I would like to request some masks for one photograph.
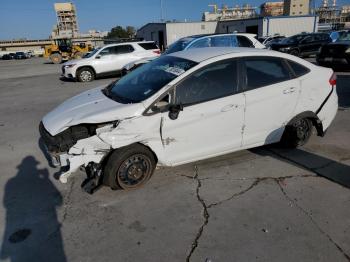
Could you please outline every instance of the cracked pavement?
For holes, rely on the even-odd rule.
[[[350,261],[350,138],[350,75],[341,76],[339,80],[340,109],[335,120],[324,138],[314,136],[305,147],[294,150],[287,150],[272,146],[243,151],[178,167],[157,169],[148,184],[138,190],[118,191],[102,188],[93,195],[85,194],[80,187],[85,175],[80,171],[66,184],[59,183],[54,177],[58,169],[50,168],[38,144],[38,124],[43,115],[65,99],[84,90],[109,82],[113,79],[102,79],[86,84],[59,81],[58,66],[43,63],[42,58],[22,61],[0,61],[0,161],[1,167],[0,185],[2,190],[0,211],[1,261],[153,261],[305,261]],[[3,71],[7,64],[11,72]],[[19,77],[24,67],[25,75]]]

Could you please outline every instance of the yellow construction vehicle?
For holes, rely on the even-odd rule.
[[[53,43],[49,45],[45,46],[45,50],[44,55],[45,58],[49,58],[54,64],[58,64],[62,62],[62,61],[66,61],[72,59],[77,59],[83,57],[84,54],[90,51],[92,51],[93,47],[89,44],[83,43],[75,43],[73,44],[71,39],[67,38],[63,39],[63,38],[59,39],[53,39]]]

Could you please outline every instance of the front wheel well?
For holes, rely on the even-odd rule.
[[[96,72],[94,68],[91,66],[81,66],[79,67],[78,67],[76,71],[77,73],[81,70],[85,68],[88,68],[92,70],[95,76],[96,76]]]

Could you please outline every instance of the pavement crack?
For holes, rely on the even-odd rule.
[[[228,201],[232,200],[234,198],[242,195],[246,193],[252,189],[259,184],[262,180],[266,180],[266,178],[257,178],[259,179],[255,179],[255,181],[247,188],[239,192],[232,195],[228,198],[225,199],[218,202],[213,203],[208,206],[208,208],[213,208],[211,207],[216,206]]]
[[[299,205],[298,204],[297,202],[290,197],[288,195],[284,189],[282,184],[283,180],[283,178],[281,179],[277,179],[275,180],[285,198],[291,203],[304,214],[305,214],[312,223],[319,231],[319,232],[327,238],[342,254],[347,260],[348,261],[350,262],[350,256],[333,240],[330,235],[325,232],[318,224],[308,212]]]
[[[200,191],[201,185],[202,187],[201,181],[198,176],[198,169],[196,165],[195,167],[195,176],[192,178],[195,179],[197,181],[196,194],[197,200],[199,201],[203,208],[202,214],[203,218],[203,222],[198,231],[195,238],[192,243],[190,251],[187,257],[186,258],[186,262],[189,262],[193,253],[198,246],[198,244],[199,240],[203,233],[204,229],[204,227],[208,224],[210,215],[209,216],[208,208],[204,200],[200,195]]]

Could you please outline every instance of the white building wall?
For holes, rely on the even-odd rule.
[[[250,19],[223,21],[219,22],[218,27],[218,33],[231,33],[236,31],[244,33],[249,31],[249,27],[257,26],[257,33],[259,37],[264,36],[278,34],[289,36],[301,33],[302,32],[312,32],[317,31],[318,23],[318,17],[311,16],[290,16],[286,17],[280,16],[282,17],[269,17]]]
[[[218,22],[214,21],[215,22],[191,22],[185,23],[187,22],[181,23],[183,22],[173,23],[167,23],[166,25],[167,39],[166,39],[168,46],[176,41],[181,38],[184,37],[192,35],[205,34],[212,34],[216,32],[216,30]]]
[[[264,29],[263,36],[270,35],[279,34],[287,36],[290,36],[304,32],[317,32],[318,24],[318,17],[309,16],[301,17],[290,16],[290,17],[280,17],[272,18],[274,17],[264,18]]]

